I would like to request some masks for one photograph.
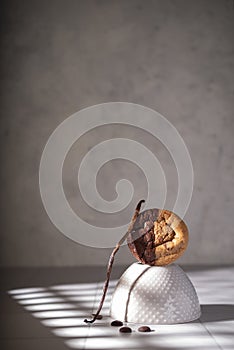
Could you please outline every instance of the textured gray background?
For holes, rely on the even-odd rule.
[[[138,103],[155,109],[169,119],[182,135],[189,149],[193,161],[195,177],[194,195],[185,219],[190,229],[190,245],[180,263],[215,263],[222,264],[234,262],[233,204],[234,200],[234,66],[234,17],[233,2],[220,0],[126,1],[10,1],[1,1],[1,128],[1,266],[31,266],[95,264],[106,264],[111,249],[95,249],[81,246],[64,237],[51,223],[43,207],[39,194],[38,173],[41,154],[50,133],[68,116],[85,107],[99,103],[113,101],[126,101]],[[90,133],[77,142],[67,159],[64,174],[64,181],[66,193],[73,206],[85,220],[95,224],[106,226],[115,224],[116,216],[102,217],[85,206],[75,194],[73,164],[85,154],[90,147],[102,139],[119,136],[135,138],[157,153],[168,178],[169,194],[168,203],[173,200],[177,184],[176,173],[165,150],[147,135],[129,127],[124,130],[117,126],[104,128]],[[121,178],[122,171],[127,178],[133,178],[133,183],[138,186],[136,198],[146,194],[144,175],[131,164],[121,165],[116,161],[105,168],[98,178],[100,191],[106,199],[112,199],[115,180]],[[124,246],[116,259],[117,264],[135,261]],[[120,214],[124,224],[128,221],[135,203],[131,203],[127,212]],[[120,175],[116,175],[116,169],[120,171]]]

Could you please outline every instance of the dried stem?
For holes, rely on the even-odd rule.
[[[135,222],[140,211],[141,206],[145,201],[146,200],[141,200],[137,205],[129,226],[127,231],[124,235],[116,245],[111,254],[109,260],[107,268],[107,271],[106,280],[103,287],[103,292],[101,300],[97,311],[92,319],[90,320],[85,319],[84,322],[87,323],[94,323],[97,318],[102,308],[105,298],[108,288],[111,273],[114,260],[114,258],[120,247],[127,237],[128,235],[131,231]]]

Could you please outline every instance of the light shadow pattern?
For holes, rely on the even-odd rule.
[[[103,318],[90,325],[84,324],[84,318],[90,317],[97,309],[102,292],[103,282],[93,283],[64,284],[45,287],[39,287],[16,289],[8,292],[13,299],[42,323],[42,325],[49,328],[54,336],[60,338],[68,348],[73,349],[156,349],[167,350],[180,349],[193,350],[201,348],[209,350],[222,349],[231,350],[234,346],[234,292],[234,268],[219,268],[203,270],[189,271],[188,274],[197,291],[202,310],[202,316],[198,321],[185,324],[171,325],[160,325],[150,326],[153,331],[147,334],[138,333],[139,325],[131,324],[132,334],[120,334],[117,328],[110,326],[109,308],[113,291],[117,282],[116,280],[110,281],[110,285],[102,312]]]

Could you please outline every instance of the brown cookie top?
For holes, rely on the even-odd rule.
[[[153,265],[165,265],[173,261],[182,254],[187,245],[187,237],[186,226],[180,218],[173,213],[167,210],[160,210],[155,208],[146,210],[139,214],[127,239],[128,245],[132,253],[136,258],[139,261],[144,264]],[[180,223],[180,222],[182,222],[182,227]],[[181,226],[183,229],[181,232]],[[183,233],[185,233],[185,238]]]

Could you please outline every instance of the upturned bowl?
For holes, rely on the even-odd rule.
[[[110,316],[123,322],[153,324],[171,324],[184,323],[196,320],[200,317],[201,313],[199,301],[194,286],[186,274],[177,264],[173,264],[164,266],[151,266],[138,263],[133,263],[123,274],[120,278],[114,291],[112,297],[110,312]]]

